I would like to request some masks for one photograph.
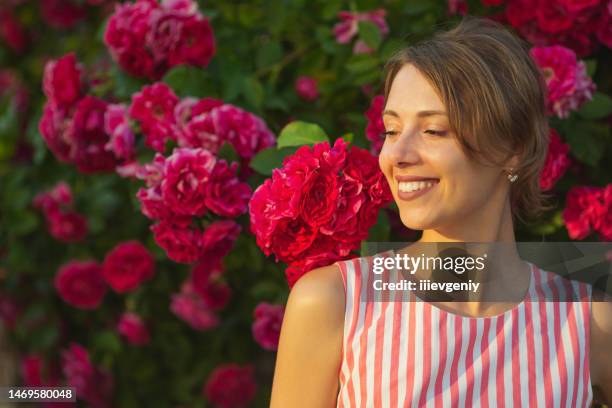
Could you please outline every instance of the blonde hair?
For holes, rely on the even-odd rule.
[[[547,87],[541,72],[529,53],[529,45],[499,23],[484,18],[465,16],[457,26],[447,31],[439,31],[431,38],[398,51],[385,65],[384,97],[386,102],[395,75],[406,64],[412,64],[426,77],[437,92],[447,108],[450,124],[466,154],[473,159],[499,165],[514,155],[518,155],[519,163],[512,171],[519,177],[511,186],[510,195],[513,216],[523,221],[523,216],[534,217],[547,208],[539,181],[548,148],[549,128],[545,107]],[[501,153],[503,160],[491,160],[493,156],[497,157]]]

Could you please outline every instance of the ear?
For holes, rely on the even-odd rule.
[[[512,167],[512,169],[516,169],[518,166],[520,162],[520,158],[518,154],[510,157],[509,159],[505,161],[504,166],[503,165],[504,170],[509,171]]]

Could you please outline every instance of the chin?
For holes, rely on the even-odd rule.
[[[423,230],[435,228],[435,223],[433,223],[429,216],[425,217],[420,211],[415,211],[401,210],[400,208],[400,218],[404,226],[410,229],[415,230]]]

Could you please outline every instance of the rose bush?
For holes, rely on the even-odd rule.
[[[135,407],[144,405],[205,407],[268,406],[276,349],[288,292],[295,281],[313,268],[358,255],[361,241],[400,241],[417,237],[403,227],[378,170],[376,156],[382,145],[382,69],[386,60],[410,38],[411,42],[430,36],[441,23],[458,20],[461,14],[486,15],[513,28],[531,44],[531,52],[547,84],[551,130],[548,157],[539,181],[554,205],[539,220],[517,226],[517,239],[523,241],[610,240],[612,227],[611,150],[612,91],[607,68],[611,45],[609,1],[452,0],[385,4],[360,0],[347,7],[340,1],[312,2],[269,1],[264,3],[181,0],[7,0],[0,3],[0,318],[10,342],[22,359],[16,385],[74,386],[83,406]]]

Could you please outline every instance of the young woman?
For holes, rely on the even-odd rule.
[[[594,389],[602,401],[612,402],[612,303],[592,301],[591,286],[572,282],[581,297],[575,302],[543,302],[542,287],[568,284],[520,258],[515,249],[501,253],[496,261],[506,272],[482,287],[481,296],[501,300],[506,292],[514,292],[518,301],[478,302],[430,302],[426,301],[364,302],[360,294],[371,282],[372,256],[335,263],[309,272],[294,285],[288,300],[280,338],[271,401],[272,408],[323,407],[501,406],[580,407],[591,405]],[[548,127],[545,111],[545,84],[524,43],[500,25],[480,18],[466,18],[454,29],[436,34],[433,38],[401,51],[387,63],[384,120],[386,137],[378,162],[389,183],[404,226],[424,232],[417,245],[439,242],[515,243],[514,220],[542,209],[538,175],[546,156]],[[397,253],[411,253],[412,244]]]

